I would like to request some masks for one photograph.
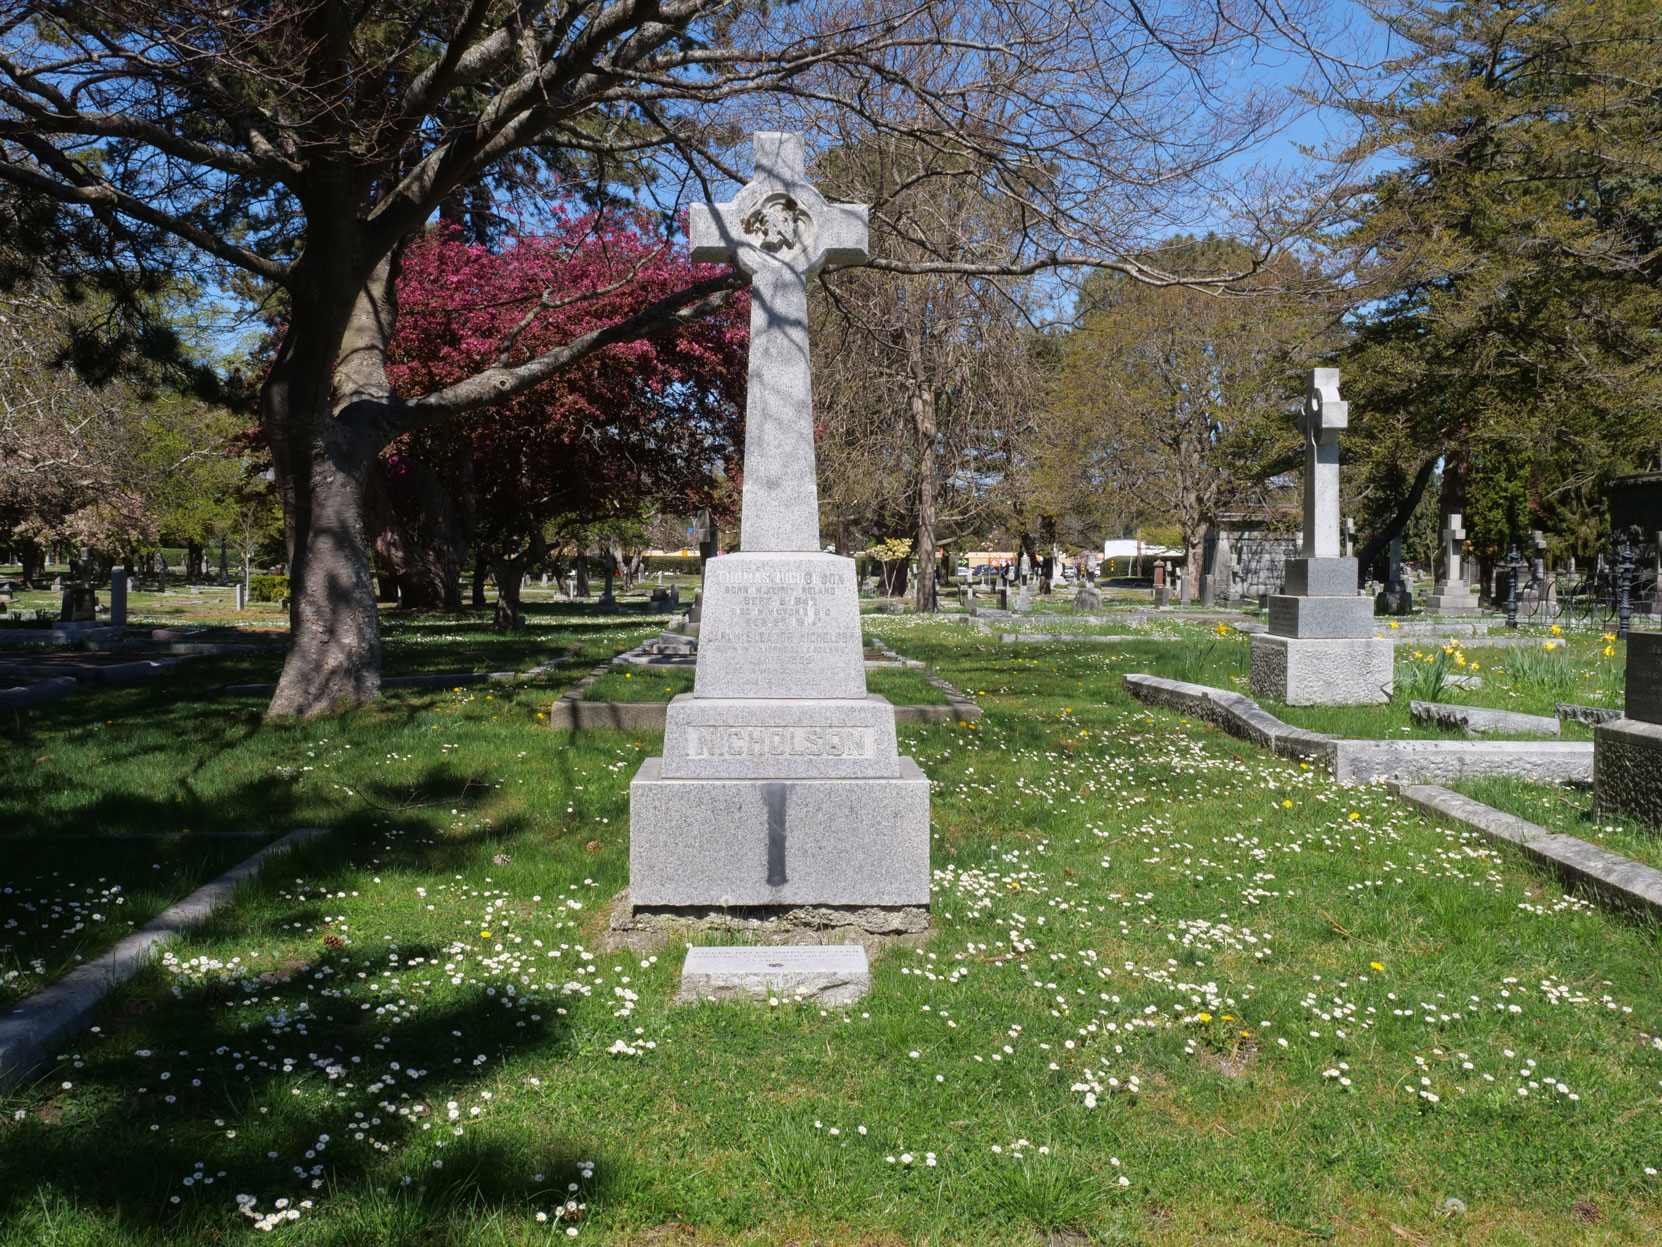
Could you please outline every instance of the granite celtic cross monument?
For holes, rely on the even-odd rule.
[[[1269,598],[1269,632],[1252,636],[1249,642],[1250,686],[1254,695],[1292,704],[1359,704],[1389,700],[1393,677],[1392,643],[1375,636],[1372,599],[1359,595],[1357,560],[1340,554],[1338,434],[1348,426],[1348,404],[1340,400],[1338,369],[1311,369],[1298,425],[1306,440],[1302,555],[1285,561],[1283,593]]]
[[[821,552],[810,388],[807,283],[825,264],[857,264],[867,257],[866,207],[828,202],[806,181],[802,140],[789,132],[754,135],[755,175],[728,203],[695,206],[689,219],[693,259],[703,262],[730,260],[751,277],[751,334],[740,551],[707,562],[694,691],[674,698],[667,711],[663,757],[646,759],[631,785],[630,905],[635,912],[691,914],[741,910],[803,914],[821,925],[852,925],[874,930],[919,928],[926,922],[929,893],[929,783],[913,760],[898,755],[893,706],[866,689],[854,561]]]

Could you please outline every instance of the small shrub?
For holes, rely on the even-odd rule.
[[[688,548],[693,551],[688,556],[674,555],[655,555],[647,556],[644,561],[644,570],[646,574],[653,574],[661,571],[667,573],[694,576],[700,574],[700,560],[696,553],[696,544]]]
[[[278,602],[289,595],[289,578],[285,575],[264,574],[251,576],[249,582],[249,600],[255,602]]]

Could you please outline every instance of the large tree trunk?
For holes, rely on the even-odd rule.
[[[32,589],[37,587],[36,583],[42,576],[44,558],[42,550],[38,543],[25,539],[19,545],[20,567],[20,578],[25,588]]]
[[[518,630],[524,628],[524,620],[521,611],[521,593],[523,570],[527,560],[523,555],[507,557],[492,553],[490,557],[491,567],[495,577],[497,589],[497,599],[494,612],[494,622],[496,627],[509,630]]]
[[[272,715],[312,715],[371,700],[379,694],[381,648],[374,585],[363,526],[365,479],[376,453],[374,410],[393,401],[384,370],[385,347],[393,326],[396,260],[388,257],[361,287],[346,324],[331,324],[327,274],[317,276],[309,299],[296,298],[289,330],[262,392],[262,414],[285,507],[285,521],[290,547],[290,646],[269,711]]]
[[[366,516],[375,552],[384,560],[401,591],[403,606],[459,612],[462,608],[462,581],[470,547],[463,507],[457,505],[438,473],[427,463],[407,457],[399,461],[400,488],[411,496],[403,499],[404,509],[415,511],[413,527],[401,517],[386,479],[386,464],[380,463],[370,472],[366,490]]]
[[[917,531],[915,548],[918,568],[914,589],[914,608],[917,613],[934,613],[937,608],[935,551],[938,519],[937,442],[937,421],[936,396],[932,389],[917,384],[913,389],[910,401],[918,452]]]

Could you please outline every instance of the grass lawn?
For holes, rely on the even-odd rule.
[[[1506,854],[1412,814],[1377,789],[1339,789],[1321,772],[1273,759],[1203,724],[1130,702],[1119,683],[1129,669],[1176,675],[1186,646],[1011,647],[956,626],[877,616],[867,626],[983,703],[981,724],[902,727],[902,743],[933,779],[934,932],[875,960],[873,994],[851,1009],[670,1007],[681,951],[606,952],[606,902],[627,880],[627,780],[661,742],[656,733],[550,733],[538,723],[549,688],[509,686],[395,697],[329,721],[262,725],[249,706],[199,696],[241,659],[189,668],[188,679],[81,695],[32,712],[8,748],[7,827],[119,830],[332,827],[121,991],[41,1082],[12,1092],[0,1113],[0,1240],[20,1244],[224,1243],[260,1239],[260,1218],[292,1244],[540,1243],[569,1229],[592,1243],[721,1244],[1650,1244],[1662,1237],[1662,1051],[1656,928],[1599,913]]]
[[[602,675],[584,690],[584,699],[591,701],[637,702],[667,701],[679,694],[692,692],[694,685],[694,672],[692,667],[668,667],[664,668],[637,668],[633,671],[613,669]],[[895,668],[866,671],[867,692],[881,694],[897,705],[948,705],[947,696],[916,670]]]
[[[115,943],[188,893],[259,849],[265,841],[257,839],[204,839],[187,836],[153,840],[65,841],[44,837],[37,843],[11,841],[0,845],[6,864],[0,891],[0,1008],[8,1007]]]

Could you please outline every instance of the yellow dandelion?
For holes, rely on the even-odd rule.
[[[1289,799],[1285,799],[1281,802],[1284,808],[1290,808],[1293,806],[1293,802]]]
[[[1382,971],[1386,968],[1382,964],[1376,961],[1369,962],[1371,968],[1377,971]]]
[[[1360,813],[1357,811],[1351,811],[1347,817],[1352,821],[1360,820]]]

